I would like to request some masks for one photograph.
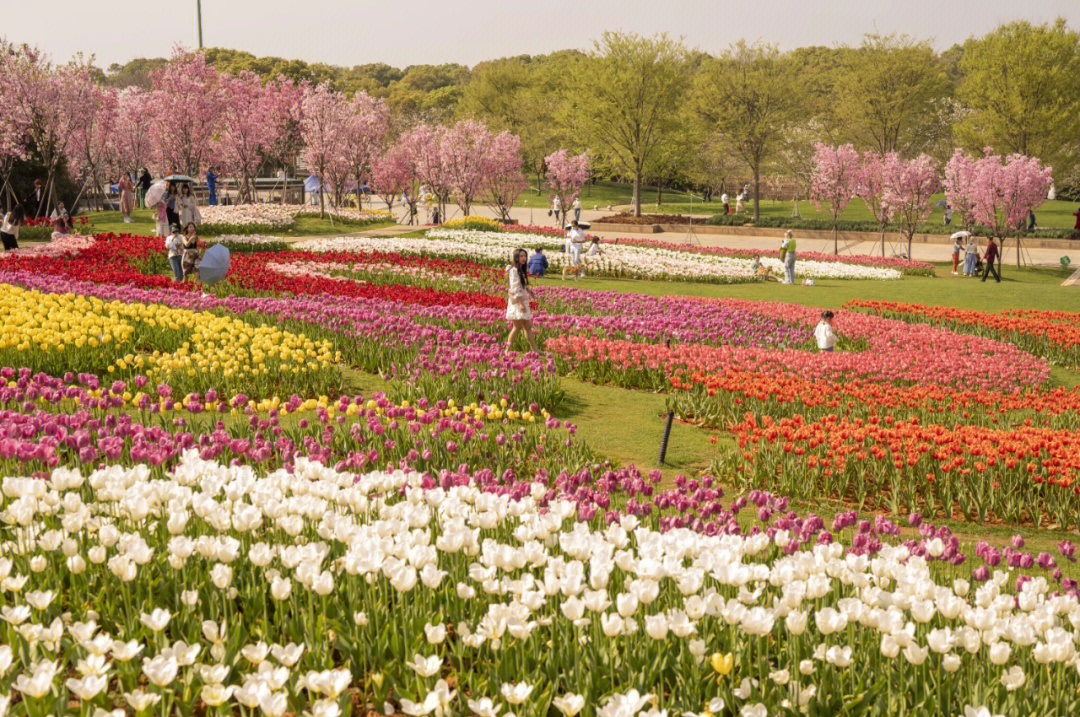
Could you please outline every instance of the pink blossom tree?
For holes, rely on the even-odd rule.
[[[437,204],[440,218],[445,220],[447,203],[452,190],[449,174],[443,162],[442,143],[446,133],[446,128],[421,124],[404,133],[399,140],[406,149],[419,181],[424,189],[433,195]]]
[[[492,208],[505,223],[510,221],[510,210],[518,196],[529,186],[522,171],[523,163],[520,147],[521,139],[516,135],[505,131],[492,138],[488,155],[488,165],[486,175],[486,187]]]
[[[309,86],[306,81],[298,84],[283,76],[279,76],[276,82],[268,86],[272,95],[271,104],[275,106],[276,111],[272,119],[276,126],[274,133],[275,140],[267,150],[267,157],[280,168],[287,181],[289,167],[303,148],[303,140],[301,130],[303,98]],[[280,203],[285,204],[287,194],[283,186]]]
[[[838,254],[838,222],[844,210],[854,196],[858,185],[859,155],[851,144],[834,147],[823,143],[817,143],[815,154],[815,167],[811,181],[811,196],[817,206],[827,205],[833,223],[834,245],[834,254]]]
[[[919,227],[933,210],[933,195],[940,189],[939,164],[936,159],[924,154],[912,160],[903,160],[895,153],[885,154],[883,169],[883,189],[882,200],[890,209],[907,241],[907,257],[911,257],[912,239]]]
[[[190,52],[177,48],[169,62],[162,68],[151,73],[152,93],[149,107],[153,116],[151,140],[159,167],[163,172],[182,171],[195,177],[205,165],[205,159],[215,146],[212,140],[218,127],[226,101],[222,80],[217,70],[207,63],[203,52]]]
[[[1017,244],[1017,266],[1021,264],[1021,227],[1029,212],[1044,203],[1052,180],[1052,168],[1042,165],[1039,159],[1015,153],[1004,158],[993,153],[992,148],[987,147],[982,158],[975,161],[972,182],[967,194],[973,198],[973,214],[975,221],[990,229],[994,236],[1000,238],[1003,249],[1005,240],[1011,233],[1015,235]]]
[[[868,151],[863,154],[860,161],[856,180],[855,195],[863,200],[868,209],[880,225],[881,236],[882,256],[885,256],[885,233],[888,222],[892,219],[893,213],[892,207],[883,201],[884,187],[883,175],[884,171],[884,159],[882,155]]]
[[[561,227],[565,222],[566,214],[571,204],[577,197],[588,178],[588,156],[584,153],[574,156],[570,155],[564,147],[549,155],[545,159],[547,170],[547,183],[554,196],[559,198],[562,216],[558,219]]]
[[[955,212],[959,213],[965,227],[969,229],[976,223],[975,216],[975,199],[973,192],[975,187],[976,163],[974,159],[966,155],[960,148],[956,148],[954,153],[945,166],[943,186],[948,204]]]
[[[2,182],[0,193],[4,195],[6,209],[10,209],[14,194],[10,186],[10,176],[15,161],[25,159],[27,155],[27,142],[29,137],[32,118],[26,105],[18,95],[22,83],[20,76],[26,70],[25,66],[28,62],[25,53],[0,43],[0,107],[5,108],[0,114],[0,178]]]
[[[339,191],[343,175],[348,173],[342,146],[343,129],[349,112],[347,103],[341,95],[331,89],[328,83],[324,82],[313,88],[307,88],[302,99],[302,118],[300,126],[304,147],[302,155],[311,172],[320,180],[319,195],[320,215],[325,216],[324,190],[328,185]]]
[[[493,136],[483,123],[467,118],[442,132],[440,144],[440,152],[443,169],[452,192],[465,216],[469,216],[473,203],[486,186],[491,141]]]
[[[372,188],[386,202],[388,210],[392,212],[395,201],[400,195],[408,206],[408,223],[412,225],[417,201],[417,192],[413,191],[416,175],[410,156],[409,148],[397,142],[384,153],[372,160],[371,181]]]
[[[86,189],[95,189],[104,197],[103,173],[115,169],[113,136],[116,130],[118,99],[117,90],[101,88],[94,84],[88,73],[79,75],[80,79],[70,88],[78,93],[72,100],[84,108],[83,120],[76,126],[66,147],[66,156],[69,169],[81,179],[81,188],[73,205],[77,205]]]
[[[224,100],[216,139],[217,155],[224,169],[239,178],[238,200],[242,202],[254,200],[254,181],[259,166],[276,139],[276,134],[280,126],[276,118],[281,111],[276,102],[278,98],[271,85],[264,85],[258,76],[248,71],[241,71],[238,76],[222,75],[219,79]]]
[[[366,92],[361,91],[356,93],[349,106],[350,113],[343,129],[343,150],[351,177],[355,184],[358,214],[361,209],[361,186],[371,179],[372,163],[382,145],[389,126],[389,112],[385,100],[370,97]]]
[[[153,119],[149,110],[149,94],[136,87],[130,87],[121,91],[118,96],[117,115],[112,140],[112,160],[117,170],[135,172],[148,164],[151,154],[150,136]]]

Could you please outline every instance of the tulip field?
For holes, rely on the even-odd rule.
[[[544,247],[555,276],[563,266],[562,238],[549,230],[434,229],[405,235],[283,239],[296,211],[269,207],[222,208],[212,239],[232,251],[228,277],[212,287],[174,281],[161,239],[135,235],[70,236],[0,256],[0,716],[122,715],[598,717],[824,715],[1067,715],[1080,713],[1080,590],[1074,533],[1080,529],[1080,315],[1052,304],[975,309],[919,303],[940,281],[932,264],[874,257],[801,256],[795,274],[817,287],[766,285],[751,268],[752,258],[779,272],[776,253],[704,248],[643,240],[604,240],[580,282],[536,278],[532,308],[539,353],[506,350],[506,264],[510,249]],[[662,427],[666,412],[709,447],[682,473],[655,463],[659,427],[636,462],[613,460],[609,439],[644,397],[657,400],[645,425]],[[819,354],[812,333],[821,311],[807,301],[832,290],[864,293],[836,304],[837,351]],[[612,405],[581,405],[590,388],[603,388]]]

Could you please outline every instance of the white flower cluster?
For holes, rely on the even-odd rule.
[[[731,711],[772,715],[778,710],[863,714],[879,702],[902,714],[929,703],[956,714],[977,699],[1016,714],[1063,714],[1074,704],[1080,607],[1075,598],[1051,594],[1044,578],[1031,578],[1014,594],[1003,571],[975,590],[965,581],[937,584],[926,561],[901,546],[886,546],[874,557],[852,554],[837,542],[784,554],[790,535],[708,536],[684,530],[662,531],[628,514],[612,525],[578,523],[575,504],[556,500],[542,507],[543,484],[519,501],[470,486],[423,489],[421,475],[397,473],[347,474],[301,458],[293,470],[260,475],[252,468],[206,462],[189,450],[172,474],[154,474],[148,466],[102,468],[85,477],[77,470],[55,469],[49,479],[10,477],[2,479],[0,566],[0,715],[15,689],[37,714],[57,699],[100,700],[168,713],[174,700],[230,703],[278,716],[311,704],[311,714],[337,715],[348,691],[361,683],[378,705],[391,693],[407,715],[496,714],[503,706],[542,715],[549,705],[573,717],[593,694],[597,714],[620,717]],[[870,703],[839,708],[849,696],[874,690]],[[444,679],[451,664],[456,685],[473,685],[466,696]]]
[[[513,249],[543,247],[548,253],[549,264],[557,271],[569,262],[569,255],[563,253],[562,241],[552,236],[463,230],[434,229],[428,232],[426,239],[391,237],[344,237],[305,240],[297,244],[295,248],[312,251],[384,251],[445,257],[461,257],[489,264],[506,264]],[[687,280],[723,283],[750,281],[754,279],[753,260],[658,248],[610,244],[601,244],[601,256],[585,258],[588,274],[648,279]],[[838,262],[797,261],[796,274],[801,277],[812,278],[893,280],[903,275],[895,269],[863,266]],[[761,262],[775,274],[782,274],[784,265],[777,259],[765,256]]]

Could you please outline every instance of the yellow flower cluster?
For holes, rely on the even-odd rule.
[[[0,312],[7,318],[0,327],[0,358],[7,352],[17,352],[8,362],[11,366],[28,365],[56,374],[67,370],[112,373],[142,373],[152,380],[172,383],[176,389],[186,382],[198,385],[203,378],[214,377],[223,388],[239,379],[273,378],[269,383],[326,370],[341,358],[327,341],[318,341],[268,325],[255,326],[237,318],[155,304],[128,303],[72,294],[49,294],[5,284],[0,285]]]
[[[449,220],[442,225],[442,229],[464,229],[480,231],[503,231],[505,227],[494,219],[480,216],[463,216]]]

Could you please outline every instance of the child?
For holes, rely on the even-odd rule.
[[[833,331],[832,326],[832,321],[834,317],[834,312],[827,310],[822,313],[821,320],[815,329],[814,333],[817,345],[820,352],[833,352],[837,339],[836,335]]]
[[[752,259],[751,269],[755,277],[762,280],[774,280],[779,281],[772,273],[761,261],[760,257],[756,256]]]

